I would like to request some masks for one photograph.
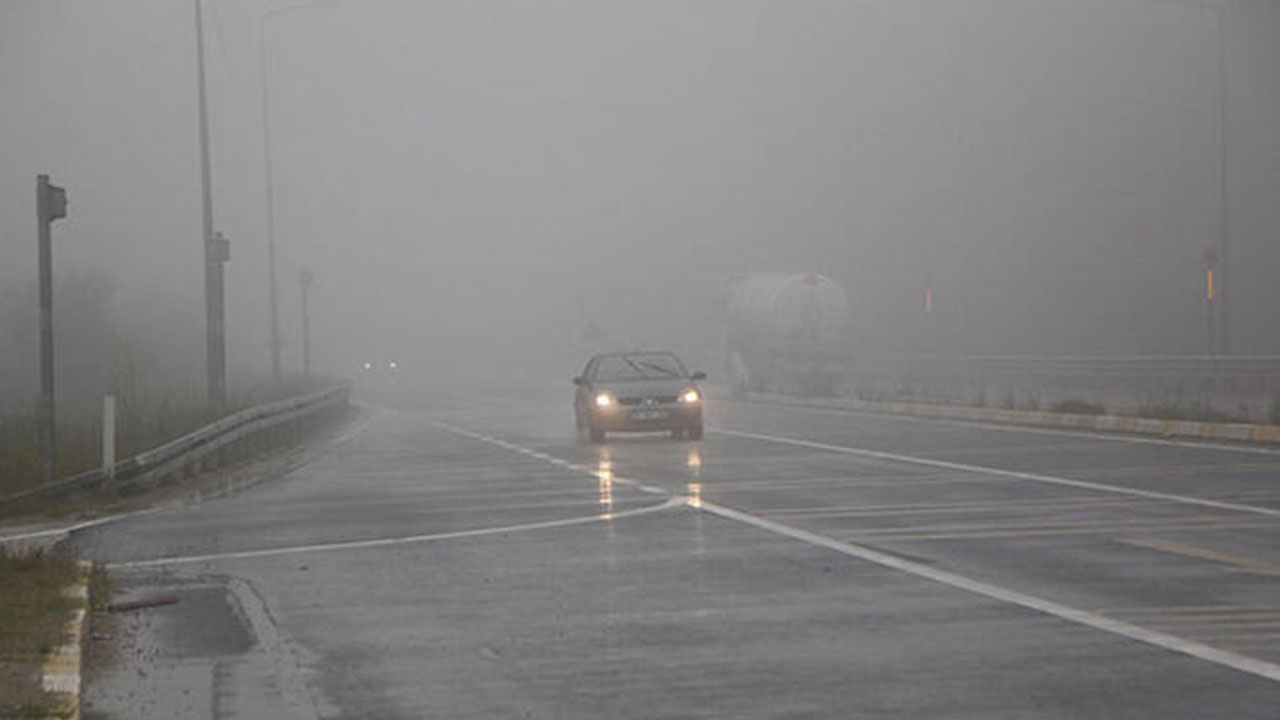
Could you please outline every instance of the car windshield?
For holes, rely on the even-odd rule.
[[[598,362],[595,373],[595,380],[616,381],[625,381],[687,377],[688,373],[674,354],[663,352],[659,353],[631,353],[619,355],[604,356]]]

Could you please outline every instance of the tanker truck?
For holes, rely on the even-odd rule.
[[[732,277],[727,285],[724,305],[727,330],[727,376],[737,394],[749,390],[811,395],[833,395],[845,371],[846,357],[844,333],[848,318],[848,301],[843,286],[829,278],[815,273],[756,272]]]

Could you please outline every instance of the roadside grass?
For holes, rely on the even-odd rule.
[[[75,558],[66,555],[46,553],[38,550],[14,551],[0,545],[0,717],[37,718],[53,716],[49,697],[41,687],[40,667],[46,657],[63,643],[63,626],[76,602],[63,595],[63,590],[75,581],[79,572]]]
[[[1255,422],[1246,416],[1227,413],[1218,410],[1204,403],[1179,404],[1171,403],[1158,403],[1144,406],[1140,408],[1137,414],[1143,417],[1167,420],[1179,420],[1227,423],[1244,423]]]

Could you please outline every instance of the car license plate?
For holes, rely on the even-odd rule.
[[[665,419],[669,416],[669,412],[665,410],[640,410],[632,413],[631,418],[638,421],[645,421]]]

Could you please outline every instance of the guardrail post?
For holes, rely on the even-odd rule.
[[[102,471],[107,480],[113,480],[115,475],[116,457],[116,398],[112,395],[105,395],[103,399],[102,444]]]

